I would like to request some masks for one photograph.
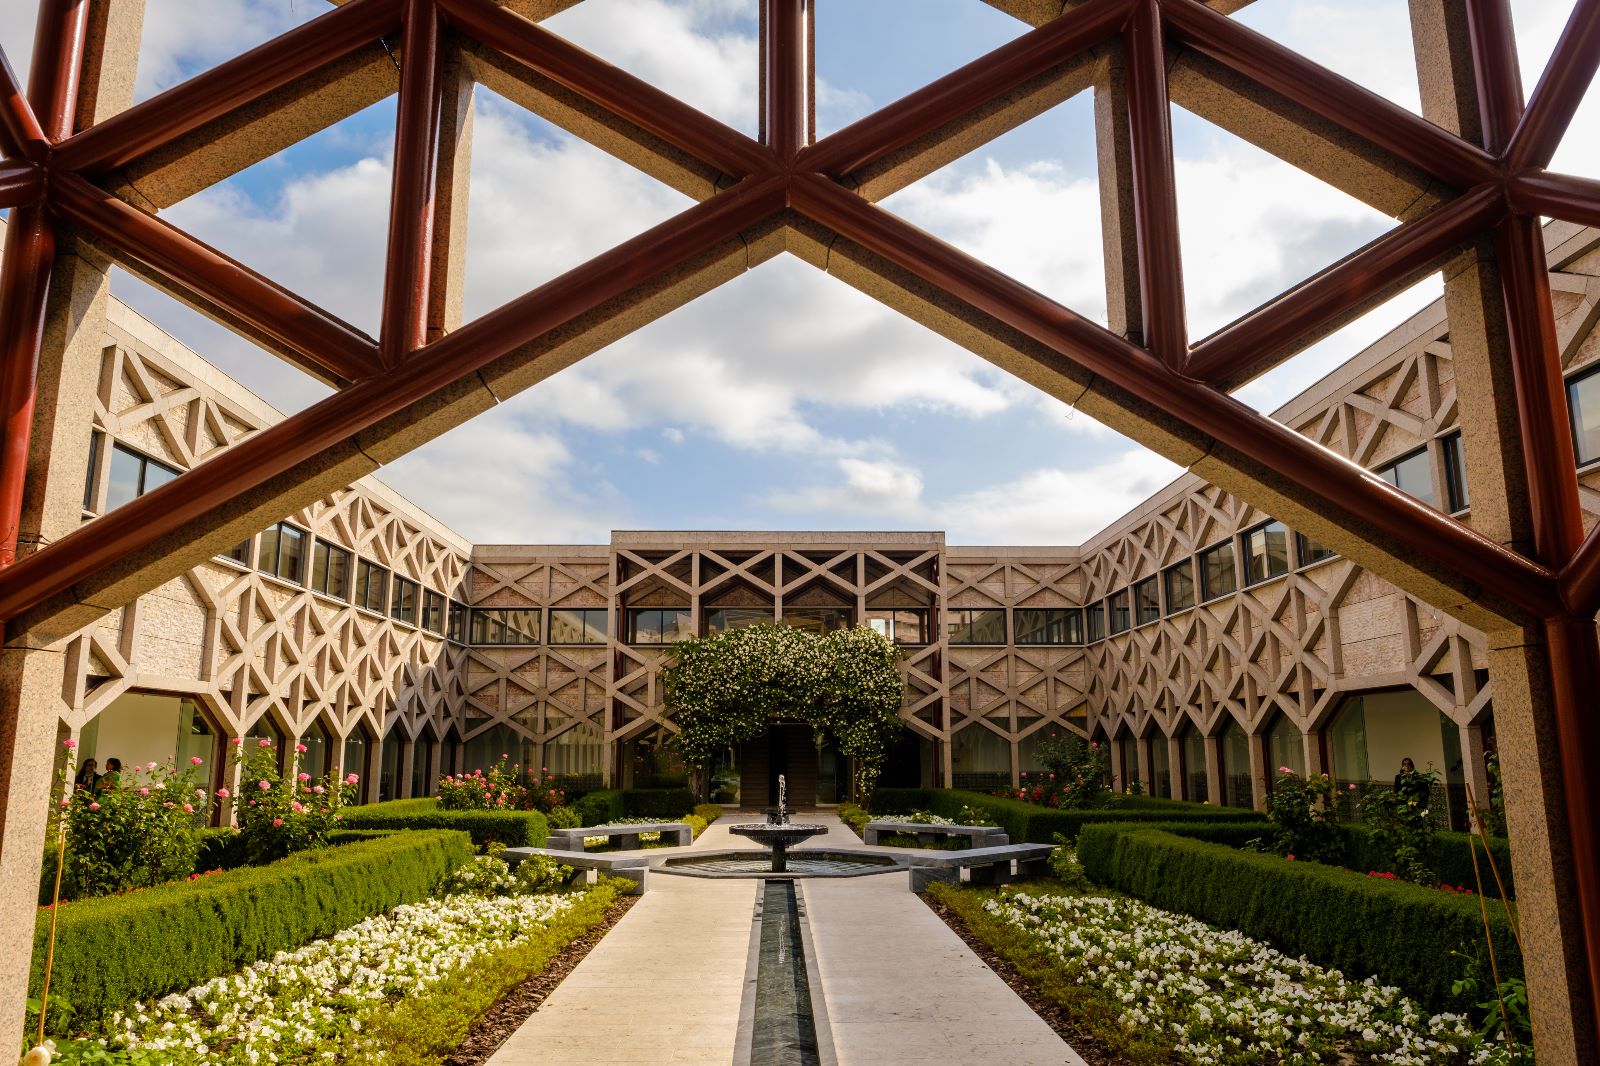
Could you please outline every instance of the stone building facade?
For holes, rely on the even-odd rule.
[[[1468,789],[1483,803],[1494,699],[1482,635],[1192,475],[1185,475],[1081,546],[991,548],[946,545],[941,533],[616,532],[608,545],[473,545],[372,477],[354,483],[77,633],[68,646],[61,731],[101,758],[201,752],[221,782],[224,739],[256,734],[306,742],[314,769],[362,772],[366,799],[426,793],[439,773],[486,764],[501,754],[597,783],[644,783],[672,776],[670,713],[662,706],[657,671],[670,639],[769,618],[820,629],[866,622],[893,636],[905,651],[907,740],[887,771],[897,782],[990,787],[1014,782],[1035,766],[1034,745],[1059,728],[1107,741],[1119,786],[1237,805],[1261,804],[1277,766],[1330,771],[1343,780],[1385,780],[1403,752],[1440,771],[1458,816]],[[110,301],[83,505],[85,522],[279,419],[277,412],[122,304]],[[1432,304],[1276,412],[1284,423],[1469,523],[1472,473],[1462,462],[1451,350],[1442,304]],[[1556,224],[1546,234],[1590,522],[1600,510],[1600,373],[1600,232]],[[818,751],[819,799],[838,798],[826,781],[844,779]]]

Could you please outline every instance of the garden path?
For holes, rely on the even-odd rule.
[[[1013,1066],[1082,1066],[1083,1061],[911,891],[904,872],[852,878],[801,880],[829,1035],[823,1036],[841,1066],[925,1066],[930,1063],[1003,1061]],[[649,890],[490,1061],[490,1066],[543,1066],[548,1062],[631,1064],[692,1063],[715,1066],[733,1062],[750,945],[757,880],[724,880],[653,874]],[[865,850],[860,840],[832,815],[809,811],[795,820],[825,824],[829,831],[805,846]],[[706,829],[692,851],[750,846],[728,832],[728,826],[759,817],[731,814]]]

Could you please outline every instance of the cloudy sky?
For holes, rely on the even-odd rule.
[[[1178,468],[793,258],[780,257],[385,468],[382,478],[477,542],[603,541],[614,528],[945,529],[954,544],[1078,543],[1176,476]],[[391,99],[166,211],[164,216],[375,335],[378,314],[394,109]],[[480,88],[472,171],[466,314],[476,316],[691,205],[686,198]],[[1091,105],[1085,93],[888,199],[883,206],[1099,322],[1105,319]],[[1390,228],[1392,221],[1177,108],[1173,113],[1190,332],[1200,337]],[[819,133],[836,129],[1025,31],[1026,27],[976,0],[818,0]],[[754,133],[757,97],[756,0],[588,0],[544,25],[734,126]],[[1405,106],[1418,109],[1405,0],[1258,0],[1240,19]],[[144,98],[326,10],[321,0],[149,0],[138,92]],[[123,274],[114,287],[127,302],[285,411],[298,410],[326,393],[299,373]],[[1428,281],[1241,391],[1240,399],[1269,412],[1439,293]],[[1573,0],[1512,0],[1526,81],[1543,67]],[[31,3],[0,4],[0,38],[14,66],[26,67]],[[1557,169],[1600,175],[1600,148],[1573,135],[1555,159]],[[1600,91],[1593,91],[1572,128],[1600,129]]]

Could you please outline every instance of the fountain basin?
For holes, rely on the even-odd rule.
[[[786,870],[776,873],[771,872],[769,853],[752,850],[713,850],[692,854],[673,855],[651,863],[653,872],[711,878],[748,878],[789,879],[823,877],[851,877],[878,874],[909,868],[909,860],[906,856],[851,850],[802,849],[787,855]]]
[[[791,823],[785,821],[778,823],[755,823],[730,826],[729,832],[749,839],[766,847],[771,855],[771,873],[785,873],[788,849],[792,846],[817,835],[826,834],[828,827],[817,824]]]

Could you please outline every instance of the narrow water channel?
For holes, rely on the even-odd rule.
[[[800,926],[800,917],[794,883],[786,880],[764,880],[763,889],[751,1066],[820,1066],[817,1035]]]

